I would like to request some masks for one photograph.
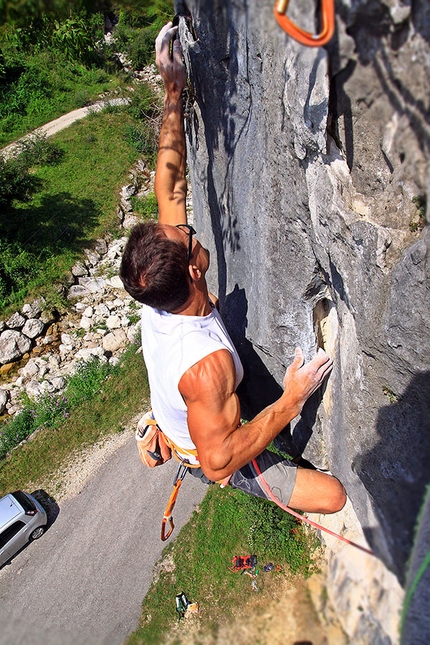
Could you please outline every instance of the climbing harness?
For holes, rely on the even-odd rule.
[[[319,34],[313,34],[301,28],[286,16],[289,0],[278,0],[274,7],[274,14],[277,21],[287,34],[302,44],[311,47],[323,46],[329,42],[334,34],[335,26],[335,9],[334,0],[321,0],[321,30]]]
[[[198,461],[197,450],[179,448],[170,438],[166,436],[158,425],[153,415],[152,409],[139,420],[135,435],[140,457],[143,463],[150,468],[161,465],[170,459],[172,455],[179,463],[178,469],[176,473],[173,485],[173,489],[164,512],[161,529],[161,540],[164,541],[168,539],[174,530],[174,524],[172,514],[181,484],[189,468],[200,468],[200,463],[189,463],[189,457],[193,457]],[[169,522],[169,529],[166,534],[166,527]]]
[[[260,469],[255,459],[251,462],[257,477],[262,486],[271,500],[277,504],[282,509],[298,519],[312,526],[329,534],[338,539],[363,551],[364,552],[374,556],[375,554],[370,550],[342,536],[294,511],[292,509],[280,502],[272,492],[269,486],[264,478]]]
[[[172,452],[170,447],[165,440],[165,438],[153,416],[152,411],[150,411],[139,420],[135,435],[140,458],[145,465],[151,468],[162,464],[171,459]]]

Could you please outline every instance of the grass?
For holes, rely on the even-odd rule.
[[[123,356],[120,366],[98,387],[90,387],[87,377],[78,384],[78,374],[69,385],[69,396],[77,396],[75,408],[59,427],[55,421],[51,426],[49,423],[30,440],[11,452],[8,456],[0,461],[0,495],[15,489],[26,489],[30,481],[33,486],[41,482],[49,481],[52,474],[68,461],[70,455],[115,432],[122,432],[129,421],[148,401],[149,390],[141,352],[136,352],[137,346],[132,344]],[[52,494],[56,492],[47,490]]]
[[[101,94],[113,94],[117,91],[124,91],[125,79],[118,75],[96,67],[87,67],[77,62],[72,62],[62,58],[58,53],[44,51],[30,56],[21,65],[25,68],[18,81],[3,89],[0,95],[0,148],[52,120],[70,111],[90,104],[98,99]]]
[[[115,233],[117,226],[116,210],[121,186],[128,181],[129,168],[140,155],[136,147],[126,141],[125,128],[133,121],[126,111],[112,111],[108,110],[76,123],[52,138],[56,148],[64,152],[57,163],[33,168],[33,176],[42,186],[27,203],[14,202],[6,217],[0,218],[0,228],[3,244],[9,244],[14,252],[10,254],[14,264],[8,268],[14,283],[13,292],[6,293],[3,307],[9,299],[12,306],[16,306],[29,295],[47,295],[47,290],[52,292],[52,285],[61,281],[84,248],[91,246],[92,241],[109,231]]]
[[[178,619],[175,606],[175,596],[183,591],[191,602],[199,602],[199,626],[202,631],[216,632],[218,626],[233,618],[237,612],[237,607],[249,600],[251,580],[249,576],[229,571],[233,555],[257,554],[258,560],[256,581],[260,597],[274,576],[284,575],[274,571],[269,574],[263,573],[264,564],[271,562],[282,567],[283,571],[307,577],[314,569],[312,555],[319,543],[312,534],[306,533],[296,520],[268,501],[250,496],[238,491],[211,486],[204,500],[187,525],[183,528],[175,541],[164,550],[159,577],[153,583],[143,603],[141,623],[137,631],[128,638],[127,645],[157,645],[167,640],[167,636],[172,634]],[[163,563],[169,562],[170,566],[164,568]],[[177,643],[184,642],[178,636]]]
[[[133,208],[133,212],[141,217],[145,220],[151,219],[156,220],[158,216],[158,204],[154,193],[151,193],[143,197],[132,196],[131,203]]]
[[[102,362],[99,358],[94,356],[87,361],[81,361],[77,366],[76,370],[67,380],[67,385],[63,394],[56,394],[47,392],[33,401],[25,394],[23,395],[24,403],[23,410],[2,426],[0,438],[0,459],[2,458],[23,440],[36,431],[47,427],[55,429],[61,426],[73,410],[78,407],[85,401],[91,400],[101,391],[104,381],[118,372],[119,368],[111,365],[106,361]]]

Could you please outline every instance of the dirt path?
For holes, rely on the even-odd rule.
[[[90,106],[77,109],[70,112],[42,126],[35,131],[36,132],[49,137],[68,127],[73,123],[93,113],[99,112],[108,105],[113,106],[120,106],[129,103],[129,99],[116,98],[105,101],[99,101]],[[7,159],[13,156],[20,148],[20,144],[31,137],[34,133],[30,133],[17,141],[3,148],[1,152],[3,156]]]

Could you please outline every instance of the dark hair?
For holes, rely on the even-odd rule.
[[[160,225],[154,222],[148,222],[143,224],[138,224],[133,228],[124,250],[120,270],[120,276],[126,290],[133,298],[142,303],[158,309],[173,312],[184,304],[188,300],[190,293],[190,280],[188,272],[187,247],[179,242],[167,238]]]

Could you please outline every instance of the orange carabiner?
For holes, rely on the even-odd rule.
[[[163,517],[161,528],[161,541],[165,541],[169,538],[172,533],[174,529],[174,524],[172,516],[168,517]],[[168,533],[166,533],[166,525],[169,520],[170,528],[170,529]]]
[[[172,514],[176,501],[176,500],[182,481],[180,478],[175,484],[167,505],[165,511],[161,527],[161,540],[164,541],[168,539],[172,533],[174,529],[174,524]],[[169,521],[170,529],[166,535],[166,525]]]
[[[182,461],[179,465],[174,482],[174,486],[165,510],[161,526],[161,540],[166,541],[172,533],[174,529],[174,524],[172,515],[180,487],[185,476],[186,475],[188,466],[187,467]],[[168,521],[170,528],[168,532],[166,534],[166,527]]]
[[[308,46],[313,47],[322,46],[328,43],[331,39],[334,33],[335,27],[335,7],[334,0],[321,0],[321,32],[318,34],[313,34],[300,28],[285,15],[288,7],[289,0],[278,0],[274,8],[275,17],[279,25],[283,28],[286,33],[302,44]]]

